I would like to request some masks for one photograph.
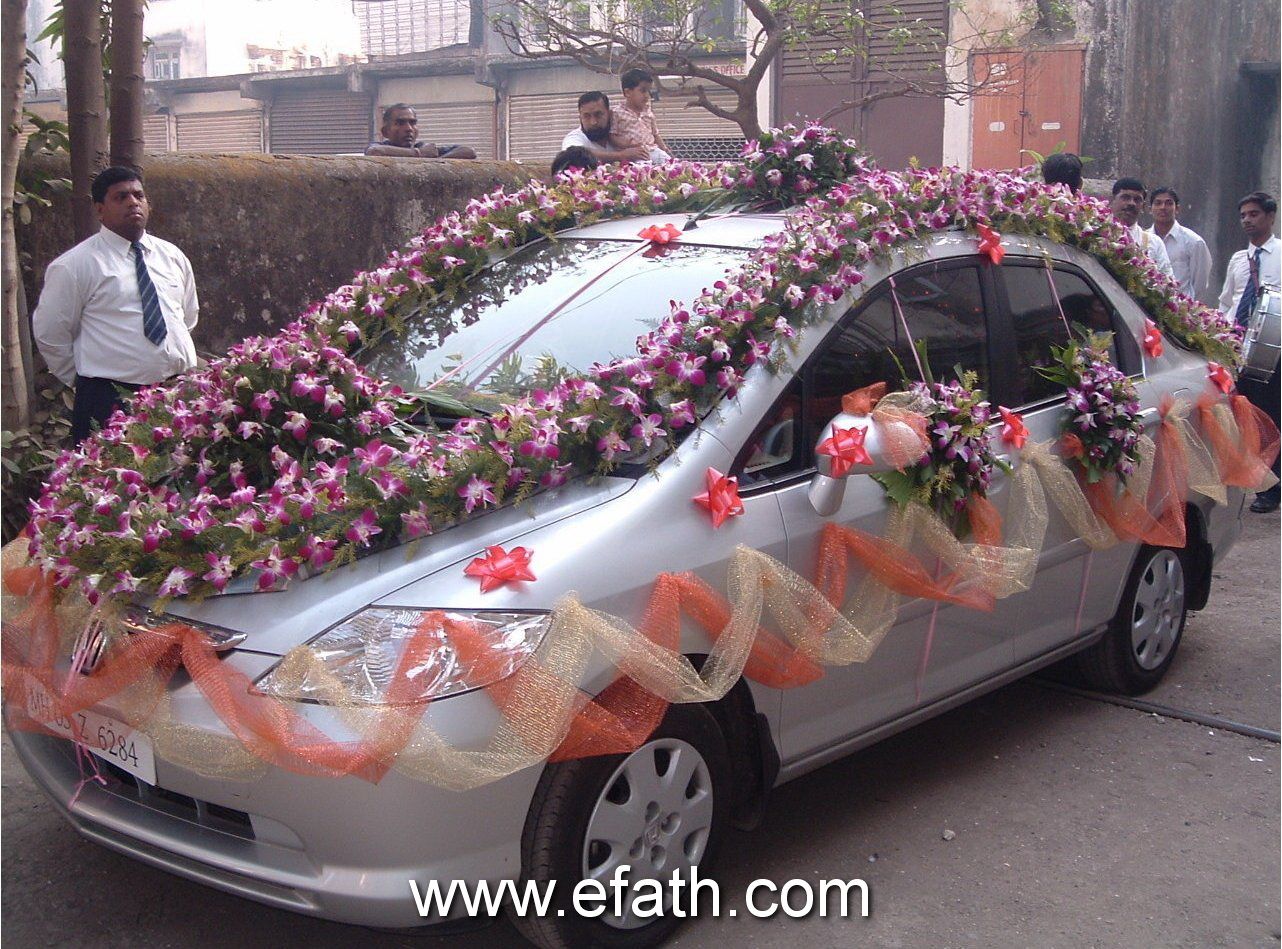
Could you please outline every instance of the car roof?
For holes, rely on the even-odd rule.
[[[694,228],[683,232],[682,243],[708,246],[738,248],[756,248],[769,235],[783,230],[786,219],[782,213],[749,213],[731,212],[719,214],[714,212],[698,220]],[[668,224],[683,228],[693,216],[692,212],[683,211],[671,213],[618,218],[560,232],[558,239],[573,238],[636,241],[642,241],[639,232],[647,227]]]

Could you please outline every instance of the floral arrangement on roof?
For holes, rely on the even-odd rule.
[[[1140,438],[1143,434],[1143,426],[1139,418],[1139,398],[1132,381],[1109,361],[1107,338],[1097,336],[1082,342],[1073,341],[1062,347],[1052,347],[1053,364],[1036,370],[1042,375],[1065,386],[1069,413],[1065,421],[1062,441],[1064,454],[1079,463],[1088,484],[1094,484],[1115,473],[1123,483],[1140,462]]]
[[[234,581],[269,591],[311,571],[333,568],[368,550],[418,538],[583,474],[606,473],[628,458],[657,463],[719,400],[733,398],[750,371],[782,361],[800,329],[862,281],[868,263],[922,234],[952,226],[1019,231],[1079,245],[1100,257],[1127,285],[1160,278],[1100,203],[1028,181],[1022,173],[913,168],[898,174],[872,167],[850,142],[825,129],[787,127],[745,145],[746,164],[621,165],[492,193],[441,219],[378,267],[339,288],[275,336],[250,338],[207,366],[137,394],[129,414],[118,413],[101,433],[62,455],[30,514],[29,551],[43,570],[92,599],[142,590],[166,597],[224,591]],[[386,333],[400,333],[429,304],[451,300],[500,254],[573,225],[613,216],[695,209],[736,198],[752,206],[771,199],[792,206],[784,225],[745,264],[692,302],[674,302],[634,351],[576,375],[556,374],[545,385],[480,416],[429,393],[407,393],[364,369],[361,353]],[[1153,290],[1150,314],[1177,339],[1230,363],[1238,345],[1231,324],[1192,301]],[[982,471],[954,483],[982,488]]]

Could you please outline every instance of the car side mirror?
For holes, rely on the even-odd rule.
[[[844,496],[845,482],[849,475],[879,473],[896,469],[885,454],[880,426],[874,425],[870,416],[842,412],[833,417],[820,434],[815,446],[815,457],[817,473],[813,478],[808,494],[811,504],[819,515],[825,517],[832,516],[840,507]],[[862,448],[868,458],[867,462],[860,460],[848,465],[841,463],[834,455],[819,452],[819,448],[833,438],[835,432],[847,433],[853,430],[862,431]]]

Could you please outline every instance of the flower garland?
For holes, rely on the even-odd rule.
[[[1037,369],[1041,375],[1066,387],[1069,414],[1065,421],[1063,441],[1065,455],[1077,460],[1089,484],[1094,484],[1115,473],[1122,482],[1133,473],[1140,460],[1140,440],[1144,428],[1139,418],[1139,398],[1132,381],[1108,361],[1107,339],[1096,337],[1084,343],[1073,341],[1062,347],[1052,347],[1053,365]]]
[[[840,140],[831,129],[810,125],[801,130],[789,125],[782,129],[767,130],[757,139],[745,143],[740,156],[748,165],[748,170],[736,180],[735,191],[768,204],[790,205],[800,196],[822,192],[868,170],[869,164],[859,151],[854,140]]]
[[[1014,173],[933,169],[894,173],[873,168],[830,129],[776,131],[744,149],[763,164],[611,166],[473,200],[462,213],[448,214],[379,267],[356,277],[274,337],[248,339],[222,358],[172,383],[145,390],[96,437],[62,456],[31,514],[29,552],[64,587],[78,580],[88,598],[148,589],[163,597],[221,591],[242,576],[262,590],[279,588],[292,577],[346,563],[363,550],[428,535],[472,515],[563,483],[574,473],[606,472],[630,455],[656,462],[720,399],[732,398],[753,366],[781,361],[800,327],[863,280],[863,268],[896,246],[953,225],[998,227],[1075,243],[1100,257],[1124,282],[1147,279],[1153,267],[1124,247],[1125,235],[1100,202],[1080,201]],[[454,298],[498,253],[602,217],[667,211],[730,194],[752,201],[794,197],[844,172],[852,177],[808,198],[744,265],[687,306],[675,302],[655,330],[638,339],[637,352],[537,389],[483,417],[462,417],[449,429],[421,423],[439,399],[405,392],[361,369],[359,353],[386,333],[401,333],[425,306]],[[1151,313],[1170,332],[1207,352],[1232,352],[1236,338],[1229,322],[1184,300]]]

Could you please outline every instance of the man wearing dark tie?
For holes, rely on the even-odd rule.
[[[191,263],[175,245],[145,233],[150,211],[140,171],[115,165],[101,171],[92,184],[92,199],[102,227],[99,232],[61,255],[48,266],[40,299],[33,316],[33,333],[40,351],[54,376],[75,390],[72,435],[77,445],[123,404],[123,394],[164,380],[197,365],[191,333],[198,320],[198,303]]]
[[[1282,242],[1273,234],[1278,202],[1265,192],[1254,192],[1241,199],[1238,207],[1241,224],[1249,243],[1246,249],[1237,251],[1230,260],[1219,302],[1219,309],[1226,314],[1233,314],[1238,325],[1246,328],[1261,289],[1267,286],[1282,287]],[[1267,384],[1250,379],[1239,379],[1238,390],[1255,405],[1264,410],[1276,424],[1279,419],[1279,372],[1275,371]],[[1250,507],[1254,513],[1268,513],[1279,508],[1280,490],[1277,484],[1258,495]],[[1275,459],[1273,469],[1275,476],[1280,470]]]

